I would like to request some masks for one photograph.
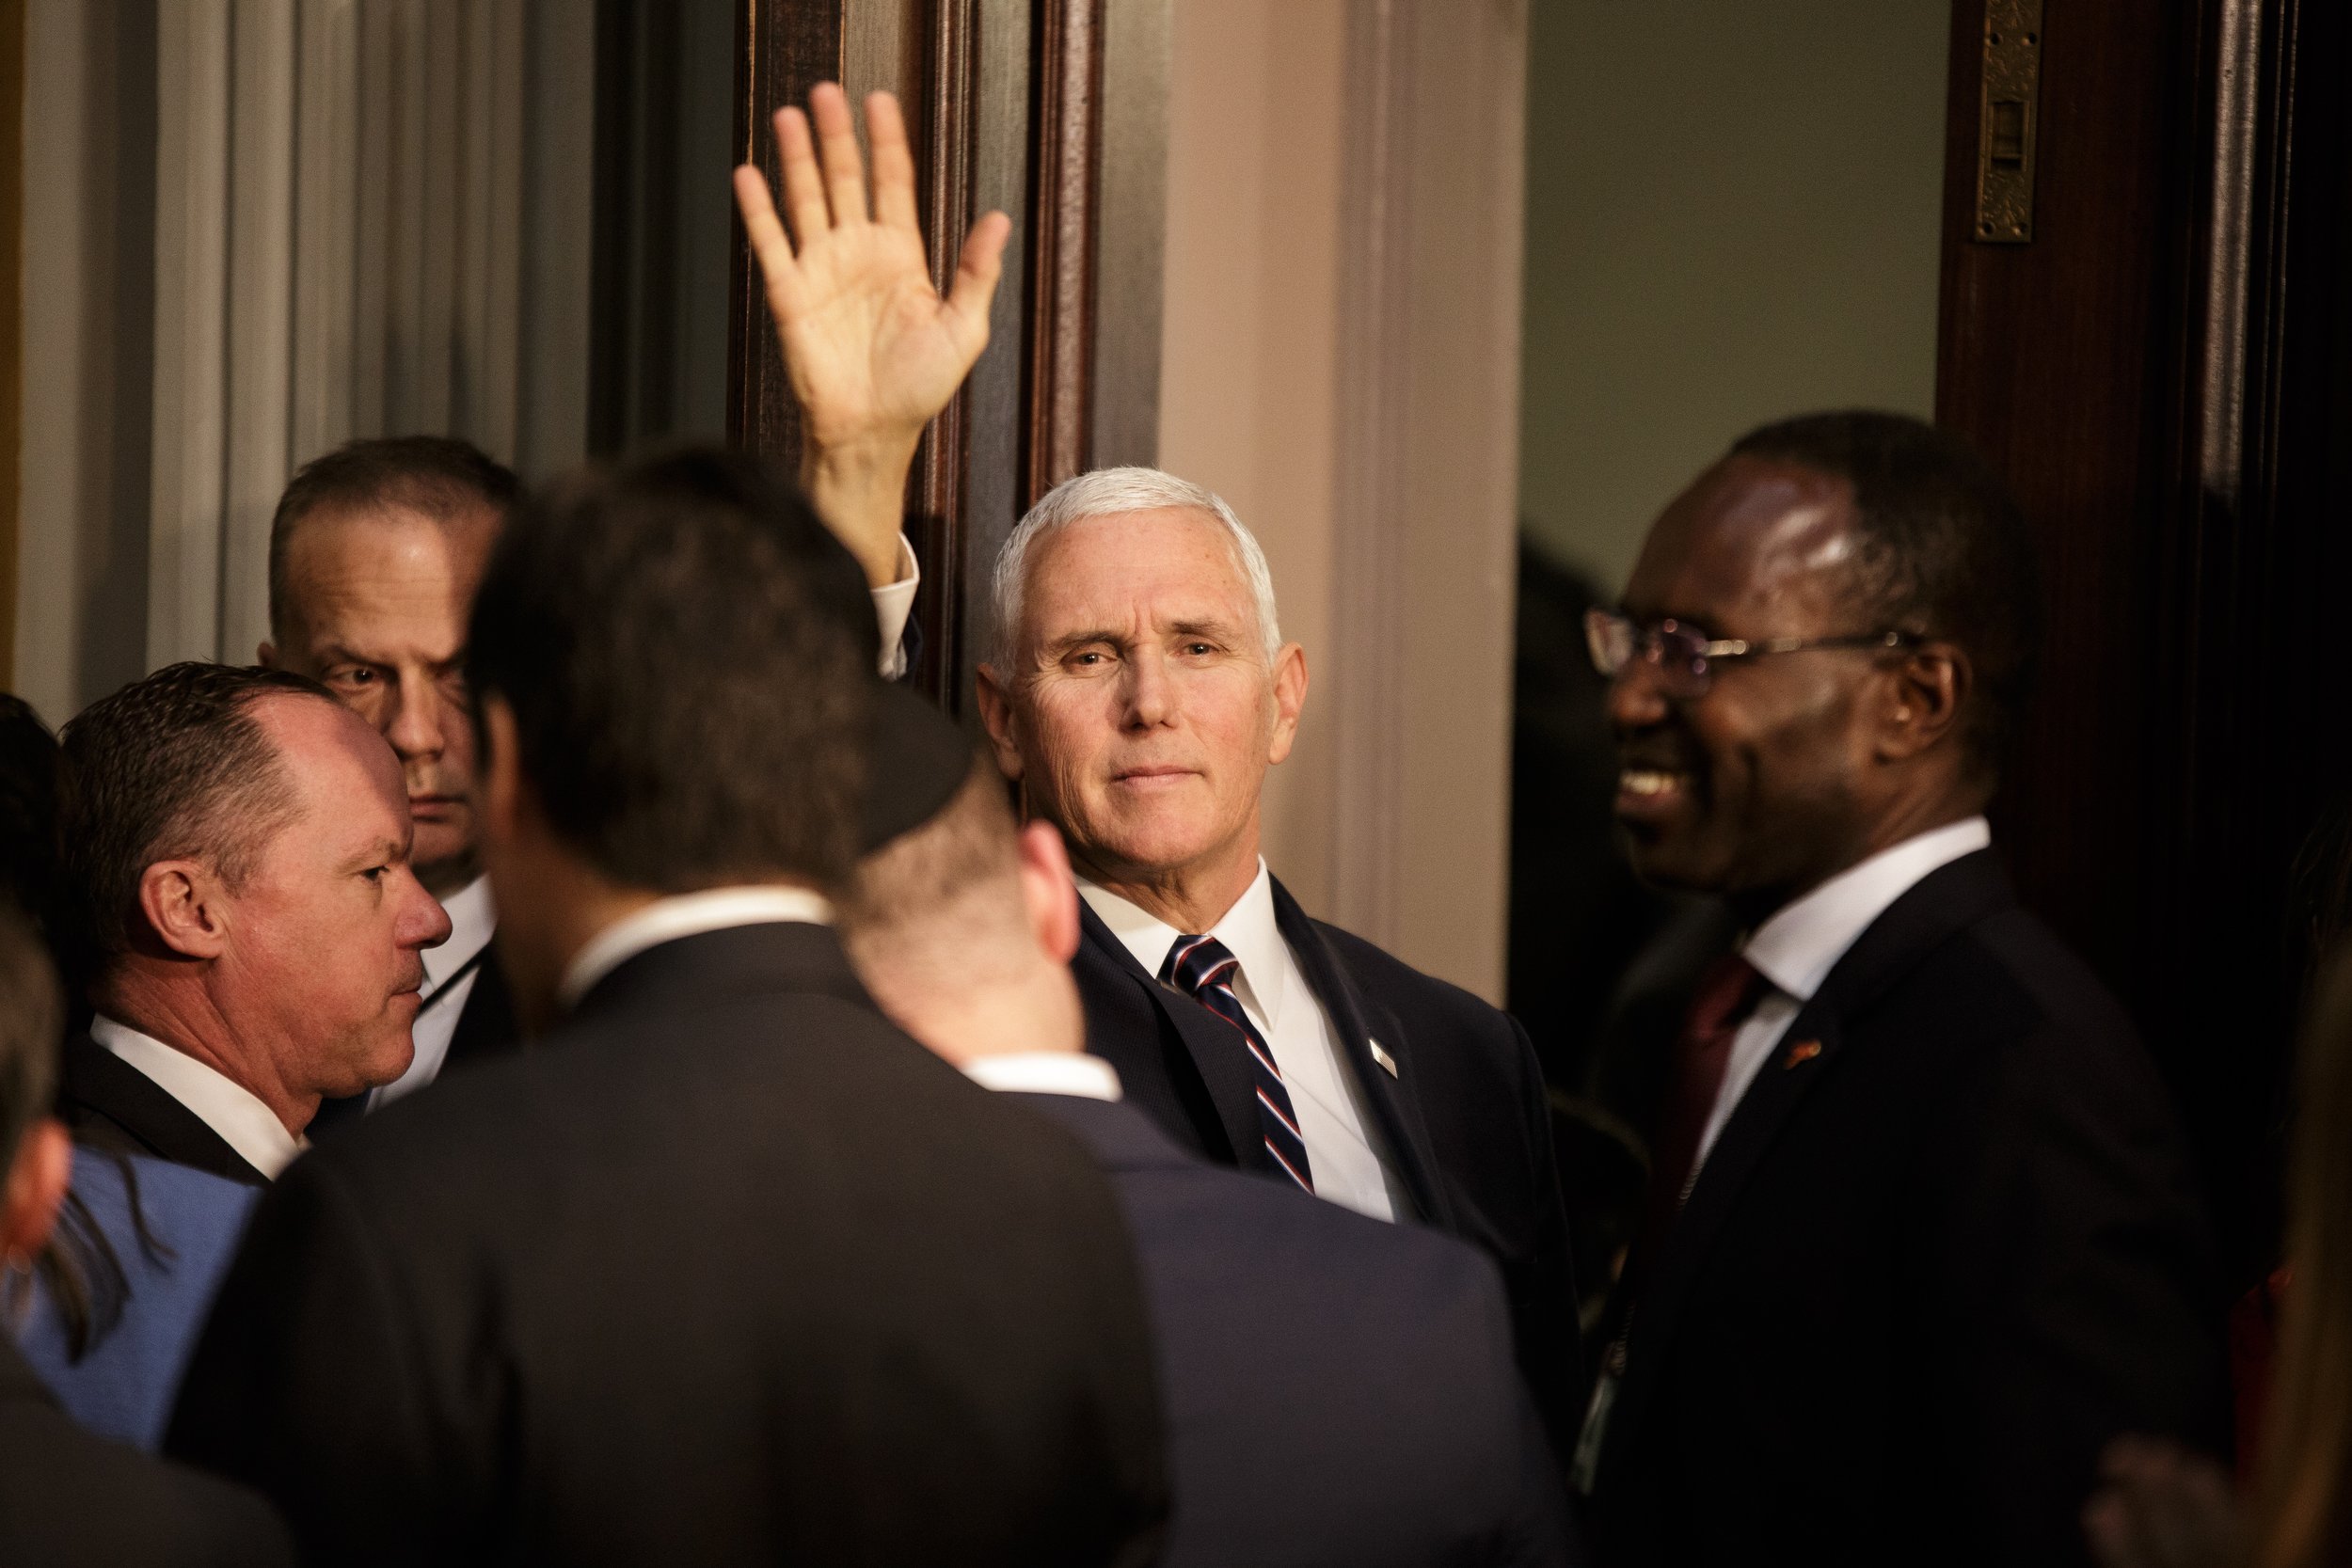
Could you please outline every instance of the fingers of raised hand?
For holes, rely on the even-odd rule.
[[[834,224],[839,228],[868,221],[862,160],[846,96],[835,83],[820,83],[811,90],[810,108],[820,150],[825,189],[831,200]]]
[[[914,196],[915,173],[901,111],[894,95],[877,90],[866,99],[867,133],[872,155],[875,216],[882,224],[919,231],[920,226]]]
[[[734,170],[734,188],[749,243],[762,269],[771,302],[780,309],[793,297],[798,286],[798,275],[790,244],[775,211],[766,177],[755,166],[744,165]]]
[[[803,248],[813,237],[823,234],[831,225],[824,188],[818,170],[807,119],[799,108],[787,107],[777,110],[774,120],[786,208],[796,242]]]
[[[987,332],[990,305],[1000,277],[1002,257],[1010,230],[1010,220],[1000,211],[985,214],[975,225],[963,245],[956,274],[951,280],[946,306],[947,312],[958,321],[960,333],[977,333],[983,342]]]

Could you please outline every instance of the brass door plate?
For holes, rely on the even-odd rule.
[[[1978,183],[1973,240],[1987,244],[2024,244],[2032,240],[2035,160],[2038,147],[2038,88],[2042,39],[2042,0],[1987,0],[1982,60]]]

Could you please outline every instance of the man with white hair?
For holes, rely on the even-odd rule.
[[[1309,687],[1305,651],[1280,640],[1271,577],[1258,544],[1219,498],[1152,468],[1117,468],[1073,478],[1041,499],[1010,538],[995,570],[996,641],[979,673],[977,697],[1000,768],[1021,786],[1026,815],[1059,827],[1077,870],[1085,935],[1073,966],[1086,1004],[1089,1050],[1114,1064],[1131,1100],[1184,1147],[1382,1219],[1423,1221],[1481,1245],[1501,1266],[1512,1299],[1521,1365],[1556,1439],[1573,1432],[1578,1325],[1542,1077],[1523,1030],[1491,1007],[1302,912],[1259,857],[1260,798],[1266,769],[1288,755]],[[1008,225],[999,214],[977,224],[944,300],[924,266],[909,161],[896,113],[875,98],[873,217],[848,184],[829,197],[798,123],[785,124],[784,215],[756,170],[739,171],[736,193],[786,345],[803,420],[803,479],[843,537],[896,540],[908,468],[923,428],[952,396],[986,338],[986,304]],[[814,99],[827,168],[856,169],[854,133],[836,88]],[[835,291],[817,309],[795,245],[814,236]],[[817,358],[859,368],[860,375],[803,375]]]
[[[1128,467],[1079,475],[1045,496],[1013,531],[996,565],[994,642],[977,675],[978,703],[1001,768],[1019,784],[1026,815],[1056,823],[1067,842],[1083,899],[1084,940],[1073,963],[1087,1007],[1089,1049],[1115,1065],[1128,1099],[1187,1147],[1380,1219],[1421,1220],[1481,1244],[1502,1266],[1512,1295],[1523,1369],[1557,1433],[1571,1417],[1577,1325],[1543,1079],[1525,1034],[1507,1015],[1307,914],[1268,870],[1259,849],[1265,771],[1290,753],[1309,688],[1306,652],[1281,640],[1264,554],[1227,504],[1206,489],[1158,470]]]

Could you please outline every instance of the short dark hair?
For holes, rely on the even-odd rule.
[[[319,513],[344,514],[397,506],[446,522],[485,507],[502,518],[513,511],[522,493],[516,474],[468,441],[436,435],[355,439],[308,463],[297,470],[280,496],[272,520],[268,554],[268,611],[273,635],[283,637],[288,606],[287,562],[291,539],[301,522]]]
[[[832,889],[850,869],[855,850],[877,631],[861,570],[789,486],[746,454],[694,448],[580,476],[525,502],[504,531],[478,591],[469,631],[467,668],[484,759],[491,754],[483,708],[496,696],[513,710],[521,768],[558,835],[606,877],[626,886],[671,894],[782,875]]]
[[[49,918],[55,880],[58,747],[56,739],[30,705],[13,694],[0,693],[0,893],[39,924]]]
[[[158,860],[209,859],[232,888],[248,876],[262,847],[294,809],[294,788],[275,747],[252,717],[253,705],[271,695],[300,695],[336,702],[323,686],[289,672],[192,661],[168,666],[94,703],[67,725],[62,736],[58,820],[61,937],[77,978],[85,981],[131,946],[141,877]]]
[[[1857,632],[1901,631],[1952,642],[1966,652],[1977,680],[1970,711],[1963,715],[1963,737],[1979,772],[1995,777],[2031,686],[2038,652],[2041,603],[2035,550],[2022,510],[2005,483],[1960,437],[1910,416],[1874,411],[1840,411],[1797,417],[1759,427],[1733,444],[1731,454],[1792,464],[1851,483],[1860,547],[1851,568],[1857,608],[1869,619]]]

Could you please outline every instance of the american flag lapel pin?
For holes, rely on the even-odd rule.
[[[1820,1055],[1822,1049],[1820,1039],[1809,1039],[1798,1043],[1791,1047],[1784,1059],[1784,1069],[1792,1069]]]

